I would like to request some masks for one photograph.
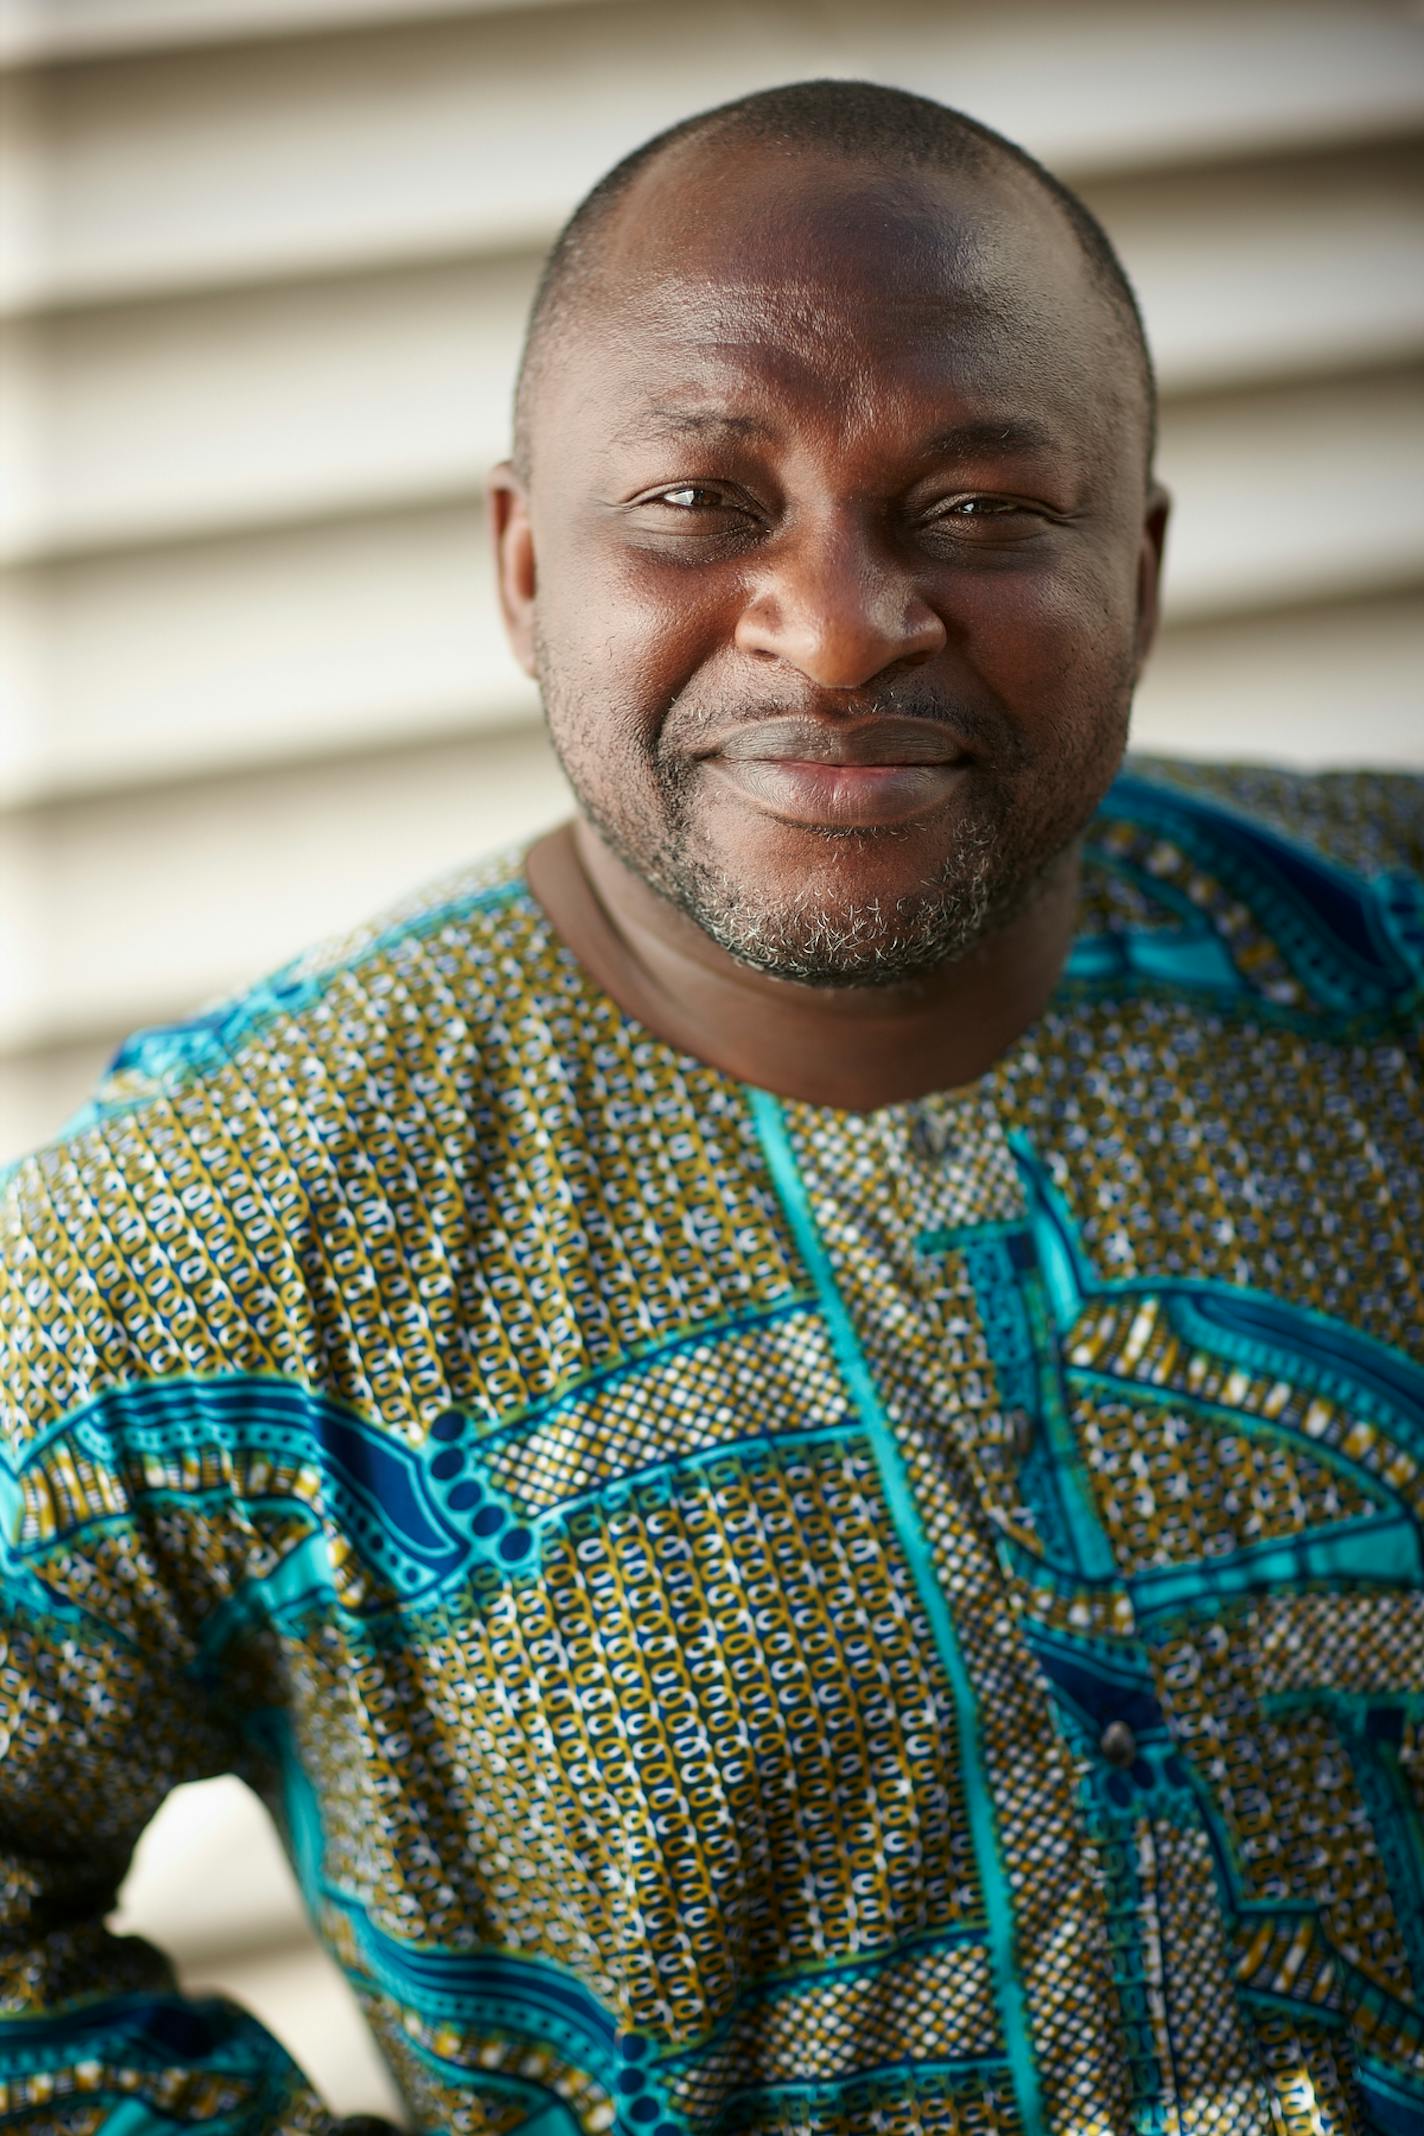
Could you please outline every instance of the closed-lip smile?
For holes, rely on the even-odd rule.
[[[961,762],[965,752],[946,730],[928,719],[885,714],[849,724],[805,717],[773,717],[737,726],[699,755],[736,762],[774,761],[826,765],[881,767],[901,765],[945,765]]]
[[[901,824],[942,807],[968,763],[965,753],[946,730],[929,720],[890,715],[844,724],[803,717],[774,717],[733,728],[699,755],[707,770],[758,813],[791,825],[818,830],[872,830]]]

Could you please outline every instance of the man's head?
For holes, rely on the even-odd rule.
[[[927,100],[861,83],[822,82],[763,93],[682,124],[619,165],[578,210],[555,249],[535,304],[520,382],[516,462],[494,481],[502,591],[516,649],[542,685],[552,736],[586,816],[610,850],[738,959],[811,984],[888,984],[957,957],[1029,901],[1077,836],[1120,760],[1133,684],[1151,634],[1164,504],[1151,485],[1152,379],[1134,302],[1105,237],[1072,197],[1000,137]]]

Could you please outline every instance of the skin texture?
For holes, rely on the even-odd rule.
[[[1140,375],[1119,324],[1052,202],[1008,163],[981,174],[904,173],[731,140],[679,143],[637,178],[602,239],[598,272],[540,371],[531,414],[531,465],[496,469],[491,493],[504,610],[515,653],[541,683],[551,734],[580,805],[579,819],[534,848],[530,883],[561,935],[619,1005],[684,1051],[778,1093],[858,1110],[972,1081],[1043,1011],[1072,937],[1078,836],[1115,772],[1125,742],[1131,693],[1152,637],[1166,500],[1149,479]]]

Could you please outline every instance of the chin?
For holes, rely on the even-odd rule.
[[[987,869],[953,886],[886,894],[870,891],[848,898],[841,886],[832,897],[811,882],[794,898],[758,897],[746,878],[711,870],[683,871],[672,891],[673,900],[718,945],[742,965],[788,981],[815,987],[893,987],[922,976],[966,956],[997,923]]]

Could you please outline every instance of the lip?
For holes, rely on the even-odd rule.
[[[740,763],[764,761],[843,766],[886,767],[959,764],[965,752],[944,729],[927,719],[887,715],[854,723],[836,723],[805,717],[778,717],[750,723],[731,730],[702,754],[709,759]]]
[[[710,758],[705,767],[761,812],[788,823],[815,828],[870,828],[903,823],[941,806],[967,767],[963,762],[861,763],[759,757]]]
[[[888,716],[850,726],[802,718],[775,718],[734,729],[701,758],[706,769],[762,813],[795,826],[826,829],[874,828],[901,824],[932,812],[945,802],[967,766],[967,758],[945,731],[928,720]]]

